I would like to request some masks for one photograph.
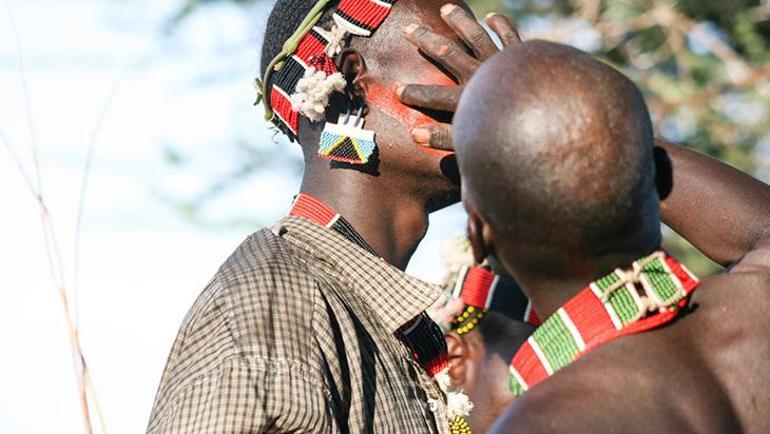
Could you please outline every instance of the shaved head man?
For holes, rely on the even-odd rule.
[[[659,198],[656,190],[652,127],[645,104],[637,88],[613,69],[572,48],[534,40],[520,45],[486,65],[467,94],[465,109],[457,114],[455,133],[457,152],[462,156],[461,167],[468,175],[463,182],[469,210],[473,211],[471,228],[480,242],[485,222],[492,226],[495,238],[506,241],[500,244],[491,239],[476,244],[476,249],[493,246],[497,259],[515,257],[515,276],[522,285],[568,275],[578,281],[607,269],[606,263],[637,259],[638,251],[652,251],[660,245]],[[561,304],[566,296],[550,291],[551,302]],[[495,174],[491,176],[472,176],[477,173]],[[501,98],[502,93],[513,97]]]
[[[511,387],[519,395],[492,432],[661,432],[770,432],[770,285],[770,187],[728,166],[677,146],[654,142],[651,122],[640,91],[625,76],[577,49],[535,40],[514,45],[482,65],[466,88],[454,119],[454,142],[462,177],[463,199],[469,214],[469,235],[477,259],[492,257],[521,284],[540,316],[547,319],[512,361]],[[661,219],[730,271],[699,282],[674,259],[660,251]]]

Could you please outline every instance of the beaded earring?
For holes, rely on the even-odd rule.
[[[318,154],[321,158],[357,165],[364,165],[368,163],[376,147],[374,131],[364,129],[363,106],[361,106],[355,118],[351,116],[350,110],[339,116],[337,123],[327,122],[320,139]]]

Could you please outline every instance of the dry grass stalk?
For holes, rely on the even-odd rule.
[[[42,189],[42,176],[39,161],[38,150],[33,113],[21,41],[12,10],[8,0],[3,0],[17,52],[19,78],[25,103],[35,181],[30,177],[21,160],[5,134],[0,129],[0,141],[11,157],[13,162],[39,207],[42,228],[49,271],[63,307],[78,387],[78,398],[80,403],[85,433],[93,433],[89,402],[93,404],[100,422],[101,432],[106,432],[105,425],[86,360],[81,347],[78,327],[73,318],[68,295],[61,253],[52,219]],[[90,169],[90,156],[93,151],[93,144],[96,131],[94,131],[89,149],[89,156],[84,176],[87,180],[87,173]],[[82,213],[83,203],[79,207],[79,214]],[[101,115],[96,128],[101,124]],[[81,191],[81,202],[85,192]],[[80,237],[78,228],[76,237]]]

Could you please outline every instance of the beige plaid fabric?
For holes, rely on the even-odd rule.
[[[249,237],[224,264],[186,316],[170,354],[156,398],[148,429],[148,433],[252,433],[271,432],[322,433],[425,433],[446,432],[446,408],[443,393],[394,334],[398,328],[422,313],[440,294],[440,288],[414,279],[334,232],[299,217],[289,217]]]

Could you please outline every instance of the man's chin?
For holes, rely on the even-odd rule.
[[[440,169],[443,176],[450,182],[459,189],[461,185],[461,179],[459,169],[457,162],[456,155],[454,152],[438,151],[436,152],[442,152],[443,154],[439,162]],[[458,194],[458,202],[459,200],[459,192]]]
[[[421,149],[425,152],[435,157],[442,158],[455,155],[455,153],[451,151],[448,151],[436,149],[426,146],[420,146]]]

